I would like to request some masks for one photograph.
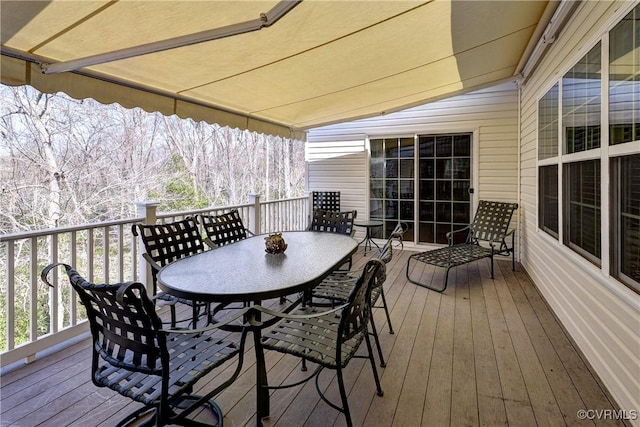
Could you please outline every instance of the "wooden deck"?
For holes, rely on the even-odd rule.
[[[348,367],[346,377],[353,419],[355,426],[499,426],[623,425],[611,420],[579,420],[578,410],[614,410],[615,406],[527,276],[520,268],[513,272],[509,261],[497,261],[495,281],[490,279],[488,259],[451,270],[447,292],[440,294],[409,283],[404,276],[409,251],[396,251],[389,266],[385,291],[390,307],[394,334],[389,334],[382,309],[376,309],[375,315],[388,365],[379,369],[384,396],[376,396],[370,368],[363,360],[355,359]],[[89,379],[90,359],[89,339],[0,377],[0,421],[2,426],[111,426],[137,405],[109,390],[96,388]],[[271,417],[263,421],[265,426],[344,426],[344,417],[320,400],[312,381],[302,386],[271,392]],[[234,384],[215,398],[225,412],[225,426],[255,426],[255,377],[253,349],[248,347],[243,373]],[[301,377],[299,361],[292,357],[266,352],[270,385]],[[329,388],[328,396],[339,397],[332,372],[323,372],[321,384]],[[443,270],[420,265],[426,278],[441,281]],[[205,388],[213,386],[228,371],[218,368]],[[358,254],[355,268],[363,263],[363,256]]]

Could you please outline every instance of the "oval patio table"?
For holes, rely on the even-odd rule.
[[[310,290],[318,284],[332,272],[343,264],[356,252],[358,245],[357,241],[347,235],[331,233],[302,231],[298,232],[283,232],[282,235],[288,246],[283,254],[269,254],[265,252],[265,235],[256,236],[228,245],[175,261],[159,270],[157,278],[159,287],[170,295],[193,300],[224,303],[238,302],[249,303],[259,303],[264,300],[281,297]],[[261,426],[261,420],[269,415],[269,394],[265,362],[261,344],[261,328],[252,328],[256,354],[257,426]]]

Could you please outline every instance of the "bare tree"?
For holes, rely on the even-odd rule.
[[[2,184],[0,195],[0,230],[8,232],[114,219],[135,216],[135,202],[151,198],[160,201],[162,210],[183,209],[246,203],[248,193],[261,193],[266,200],[301,195],[304,190],[304,143],[241,130],[144,112],[140,109],[126,109],[116,104],[103,105],[93,100],[75,100],[63,94],[42,94],[29,87],[11,87],[0,85],[0,177]]]

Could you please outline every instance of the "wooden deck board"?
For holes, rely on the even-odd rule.
[[[450,272],[449,287],[441,294],[412,284],[405,279],[406,262],[411,252],[397,250],[388,266],[385,293],[395,334],[390,334],[384,310],[376,307],[374,314],[387,364],[386,368],[377,367],[385,396],[377,396],[370,366],[365,359],[353,360],[344,374],[355,426],[496,426],[595,425],[591,421],[577,420],[578,409],[616,409],[610,398],[520,265],[514,273],[508,260],[496,261],[495,280],[491,280],[488,259],[458,267]],[[0,377],[0,426],[112,426],[125,414],[140,405],[105,389],[97,389],[90,381],[90,340],[85,340]],[[291,426],[318,427],[346,425],[344,417],[319,399],[313,381],[301,386],[271,392],[271,416],[263,421],[265,426]],[[225,412],[225,424],[229,426],[255,426],[255,359],[251,335],[247,341],[246,355],[241,376],[215,399]],[[299,359],[267,351],[266,356],[270,385],[277,385],[301,379],[306,373],[301,371]],[[236,364],[229,364],[214,371],[212,376],[197,386],[205,390],[212,389],[231,374]],[[418,263],[413,270],[423,280],[442,283],[444,270]],[[340,402],[335,375],[328,371],[322,373],[320,384],[330,399]],[[359,253],[354,259],[354,269],[361,268],[367,260]],[[624,425],[619,421],[601,420],[596,425]]]
[[[467,264],[470,278],[470,285],[469,294],[472,325],[472,329],[478,408],[479,425],[490,426],[499,426],[507,424],[505,407],[493,340],[487,307],[483,290],[478,263]]]

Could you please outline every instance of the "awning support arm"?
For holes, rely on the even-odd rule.
[[[119,60],[167,50],[251,32],[273,25],[303,0],[281,0],[270,11],[261,14],[259,18],[239,23],[174,38],[131,47],[68,61],[53,63],[40,63],[40,69],[45,74],[55,74],[70,71],[78,70],[85,67]]]

